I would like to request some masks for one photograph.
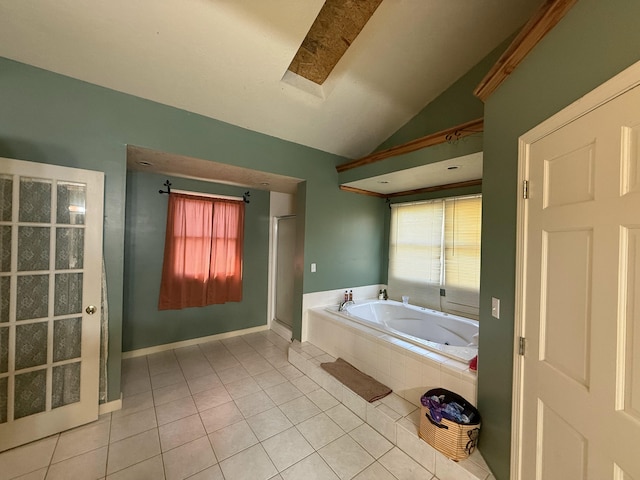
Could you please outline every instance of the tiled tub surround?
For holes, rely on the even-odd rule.
[[[335,360],[335,358],[313,344],[294,342],[289,349],[289,362],[322,387],[392,444],[434,475],[440,480],[495,480],[477,449],[470,457],[459,462],[452,461],[436,450],[418,436],[421,408],[394,393],[378,401],[371,403],[367,402],[322,369],[319,364]]]
[[[475,405],[477,396],[477,376],[475,372],[470,371],[467,364],[449,358],[368,327],[331,313],[322,308],[317,308],[307,311],[307,340],[334,357],[340,357],[352,364],[357,368],[393,389],[394,392],[416,406],[420,406],[420,398],[428,388],[439,387],[454,391]]]

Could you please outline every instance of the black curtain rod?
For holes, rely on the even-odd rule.
[[[163,185],[165,188],[166,186],[166,191],[161,189],[159,190],[159,194],[171,194],[171,182],[167,179]],[[250,195],[250,191],[246,191],[242,196],[243,202],[249,205],[250,201],[249,199]]]

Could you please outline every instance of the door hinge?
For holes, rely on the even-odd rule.
[[[529,197],[529,184],[528,180],[524,180],[523,183],[523,199],[528,199]]]
[[[519,355],[524,356],[525,354],[525,338],[523,337],[519,337]]]

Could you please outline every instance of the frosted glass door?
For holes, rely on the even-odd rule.
[[[98,380],[100,325],[103,173],[0,158],[0,451],[94,420],[98,412]]]

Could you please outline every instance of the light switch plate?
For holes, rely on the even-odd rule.
[[[311,263],[311,268],[310,266],[311,272],[311,273],[315,273],[316,271],[316,263]]]
[[[500,299],[493,297],[492,298],[492,308],[491,313],[494,318],[499,319],[500,317]]]

